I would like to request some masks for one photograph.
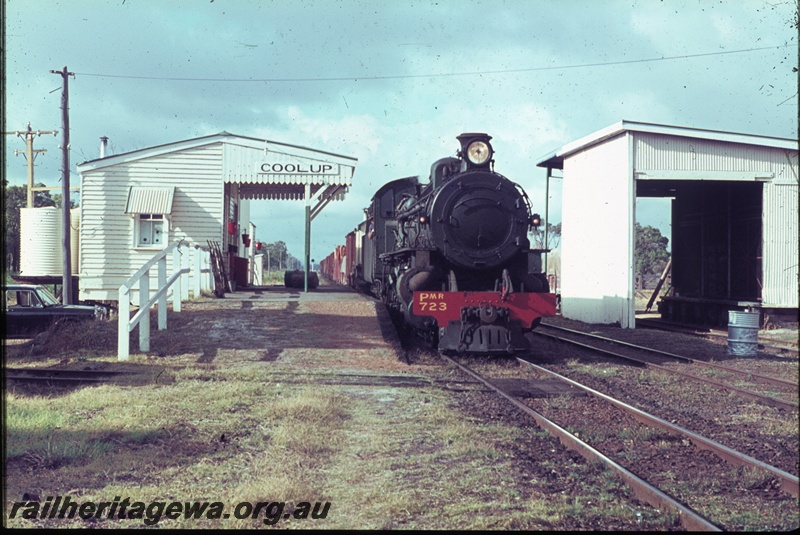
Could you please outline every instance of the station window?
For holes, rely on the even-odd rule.
[[[163,214],[138,214],[135,226],[135,243],[136,247],[149,248],[162,248],[165,241],[165,236],[168,231],[167,220]]]

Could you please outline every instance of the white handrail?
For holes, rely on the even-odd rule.
[[[150,308],[158,304],[158,330],[167,330],[167,290],[174,286],[172,294],[173,312],[181,312],[181,300],[188,297],[188,278],[181,275],[192,273],[194,265],[193,278],[195,282],[193,286],[194,297],[199,297],[201,290],[211,290],[206,277],[202,277],[203,268],[210,269],[210,261],[199,246],[187,244],[182,240],[171,244],[159,252],[131,276],[119,289],[118,314],[118,360],[123,361],[130,359],[129,334],[139,325],[139,349],[143,352],[150,351]],[[138,282],[139,292],[139,310],[132,318],[130,315],[130,303],[131,291]],[[189,267],[182,268],[182,255],[181,248],[185,248],[188,254],[192,247],[195,251],[195,263],[189,263]],[[154,295],[150,298],[150,270],[157,265],[157,274],[158,286]],[[173,254],[173,275],[167,280],[167,256],[171,250]]]

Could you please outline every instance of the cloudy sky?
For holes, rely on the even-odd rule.
[[[354,184],[346,202],[331,203],[312,225],[312,255],[319,261],[357,224],[373,192],[386,181],[413,174],[426,178],[433,160],[455,154],[458,133],[479,131],[492,134],[497,170],[525,187],[536,210],[545,212],[545,171],[535,165],[559,146],[622,120],[629,120],[791,138],[797,138],[797,37],[795,0],[448,0],[430,1],[170,0],[5,0],[6,110],[4,130],[61,130],[60,77],[49,72],[65,67],[77,74],[70,81],[71,170],[77,184],[76,165],[99,157],[99,137],[108,135],[111,155],[224,131],[314,148],[358,158]],[[285,240],[294,256],[303,256],[303,203],[259,201],[252,206],[258,240]],[[35,140],[35,148],[48,150],[36,158],[36,179],[48,185],[59,185],[61,164],[60,137],[44,136]],[[11,184],[25,184],[26,161],[12,152],[25,147],[22,139],[5,135],[5,175]],[[669,216],[665,201],[647,201],[637,207],[638,221],[668,230]],[[560,185],[554,180],[549,204],[552,224],[560,222]]]

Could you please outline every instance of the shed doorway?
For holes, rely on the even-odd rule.
[[[763,183],[751,181],[691,180],[637,180],[637,197],[672,197],[672,256],[671,291],[657,303],[662,318],[672,321],[712,327],[727,326],[729,310],[759,305],[762,295],[762,221]]]

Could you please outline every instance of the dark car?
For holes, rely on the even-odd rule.
[[[37,285],[20,285],[4,285],[3,292],[3,311],[5,318],[4,338],[30,338],[46,330],[54,323],[66,321],[77,321],[92,320],[102,318],[105,313],[104,308],[97,306],[73,305],[63,305],[58,300],[47,288]]]

